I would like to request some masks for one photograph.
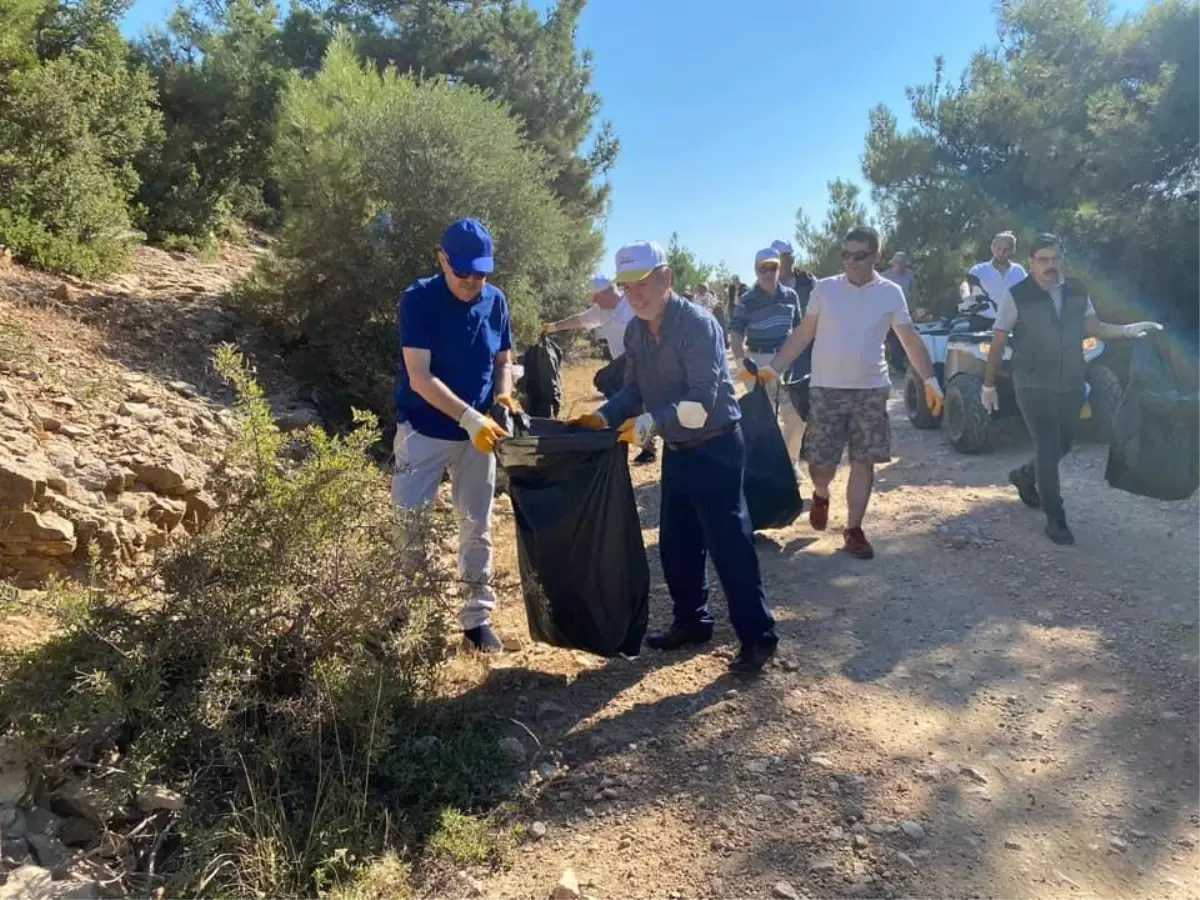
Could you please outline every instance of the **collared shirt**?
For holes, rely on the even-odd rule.
[[[726,358],[723,334],[713,314],[673,293],[666,305],[657,341],[652,335],[647,321],[635,317],[628,327],[625,336],[625,386],[598,410],[613,427],[645,411],[652,413],[658,433],[667,441],[693,441],[717,432],[741,418]],[[678,421],[677,406],[682,400],[700,403],[708,414],[704,426],[698,429],[684,428]]]
[[[814,288],[808,311],[809,316],[818,316],[813,348],[811,385],[815,387],[857,389],[889,387],[890,383],[884,351],[884,341],[889,330],[896,325],[911,325],[912,321],[902,289],[876,272],[872,280],[861,286],[854,285],[842,274],[820,280]]]
[[[456,422],[431,405],[412,388],[403,358],[404,347],[430,350],[430,371],[463,401],[481,412],[486,412],[493,402],[496,355],[512,348],[509,308],[504,293],[490,283],[485,283],[480,295],[469,303],[462,302],[451,293],[442,274],[433,277],[420,280],[407,289],[398,304],[399,341],[400,353],[397,382],[394,393],[398,423],[408,423],[422,435],[443,440],[465,441],[468,435]]]
[[[998,312],[1000,299],[1012,287],[1024,279],[1027,274],[1025,269],[1019,264],[1011,263],[1005,272],[1001,273],[996,267],[991,259],[971,267],[968,273],[977,279]],[[989,314],[984,312],[985,317]]]
[[[598,329],[602,337],[607,343],[612,359],[616,359],[624,353],[624,338],[627,325],[635,316],[626,299],[623,295],[614,309],[606,310],[595,304],[578,316],[579,323],[586,329]]]
[[[997,306],[997,314],[993,330],[1011,332],[1018,321],[1018,309],[1009,289],[1006,288],[1000,296]],[[1062,305],[1062,281],[1048,291],[1053,303],[1056,315],[1061,313]],[[1089,295],[1087,302],[1085,317],[1095,317],[1096,313],[1092,301]]]
[[[779,284],[773,294],[768,294],[756,283],[739,301],[732,314],[729,327],[730,332],[743,334],[750,348],[756,352],[771,352],[781,347],[794,327],[800,322],[802,316],[799,298],[793,289]]]

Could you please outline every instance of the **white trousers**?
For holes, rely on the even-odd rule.
[[[458,567],[465,598],[459,617],[462,628],[468,630],[489,623],[497,597],[491,583],[492,551],[490,520],[495,484],[495,456],[479,452],[469,441],[446,441],[422,435],[406,423],[398,426],[394,444],[395,466],[391,495],[394,502],[405,510],[415,509],[434,501],[443,473],[449,469],[452,491],[452,501],[458,524]]]
[[[806,424],[794,407],[788,395],[787,389],[776,384],[768,387],[773,402],[778,402],[778,415],[790,458],[795,465],[799,458]],[[769,365],[774,356],[774,353],[755,353],[747,351],[746,356],[759,367]]]

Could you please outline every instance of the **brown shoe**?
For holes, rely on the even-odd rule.
[[[844,550],[856,558],[865,560],[874,558],[874,551],[873,547],[866,537],[861,527],[845,529],[843,533],[844,537]]]
[[[809,523],[814,530],[823,531],[827,528],[830,501],[828,497],[823,498],[813,494],[809,517]]]

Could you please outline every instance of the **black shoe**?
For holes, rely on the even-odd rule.
[[[657,459],[657,449],[652,446],[643,449],[634,459],[634,464],[646,464],[655,462]]]
[[[1034,478],[1025,470],[1020,468],[1012,470],[1009,474],[1010,483],[1018,490],[1019,497],[1023,504],[1032,509],[1038,509],[1042,506]]]
[[[653,633],[646,638],[645,644],[655,650],[668,651],[676,650],[687,645],[699,645],[707,643],[712,640],[712,629],[701,627],[689,629],[673,625],[666,631]]]
[[[463,630],[464,637],[481,653],[496,654],[503,652],[503,644],[496,633],[488,623],[472,629]]]
[[[1065,518],[1052,518],[1048,517],[1045,528],[1045,535],[1053,542],[1060,545],[1073,545],[1075,541],[1073,534],[1067,525]]]
[[[729,666],[732,672],[740,674],[757,674],[774,655],[777,648],[777,641],[753,644],[743,644]]]

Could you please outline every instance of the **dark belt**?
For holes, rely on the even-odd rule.
[[[691,440],[685,441],[665,441],[666,447],[673,452],[692,450],[702,445],[735,432],[739,426],[739,422],[734,420],[721,428]]]
[[[771,346],[752,343],[748,343],[747,346],[748,351],[756,354],[763,353],[776,353],[782,348],[783,343]]]

